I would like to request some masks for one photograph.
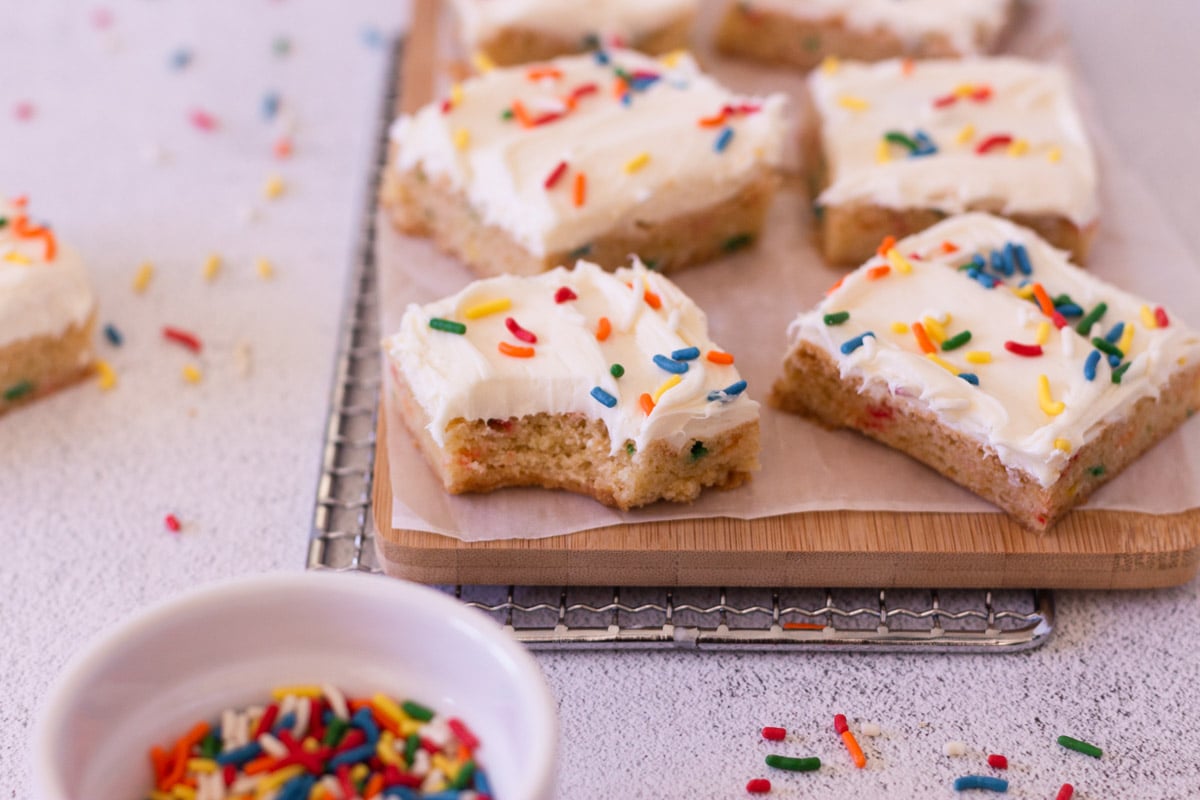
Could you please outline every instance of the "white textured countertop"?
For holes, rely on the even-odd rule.
[[[153,601],[218,577],[303,567],[343,284],[354,242],[385,59],[384,51],[364,41],[364,29],[396,31],[406,7],[388,0],[324,3],[317,0],[81,3],[1,1],[0,13],[0,193],[29,193],[33,212],[86,255],[101,300],[101,321],[115,323],[127,340],[121,349],[99,345],[118,373],[120,386],[107,395],[90,383],[0,419],[0,681],[0,798],[28,798],[27,743],[35,709],[64,661],[98,631]],[[986,752],[1005,753],[1015,798],[1051,798],[1064,779],[1077,785],[1076,798],[1185,798],[1200,793],[1200,705],[1192,693],[1200,677],[1200,584],[1147,593],[1059,593],[1059,635],[1041,650],[1014,656],[866,656],[667,653],[588,653],[539,655],[559,702],[562,724],[561,797],[741,797],[747,779],[765,775],[764,754],[820,755],[827,766],[815,775],[772,774],[776,797],[950,797],[953,776],[982,772]],[[1071,32],[1109,132],[1185,235],[1200,217],[1200,136],[1195,105],[1200,58],[1191,44],[1200,6],[1183,0],[1148,4],[1070,0]],[[864,741],[870,768],[855,772],[830,728],[834,712],[881,724],[883,737]],[[269,152],[278,130],[261,119],[262,96],[271,89],[295,118],[295,157],[277,162]],[[164,323],[195,330],[205,341],[203,384],[189,387],[179,375],[190,354],[160,340]],[[1101,762],[1068,753],[1052,742],[1062,732],[1105,746]],[[795,732],[782,747],[768,748],[756,733],[763,724],[781,724]],[[139,297],[129,287],[140,262],[158,267],[150,290]],[[226,268],[211,286],[199,274],[209,252],[223,255]],[[198,107],[218,117],[219,130],[202,133],[186,119]],[[232,350],[241,341],[253,350],[251,373],[241,377]],[[265,201],[262,186],[275,173],[288,185],[281,199]],[[259,280],[252,261],[263,256],[276,266],[274,281]],[[951,760],[940,753],[950,739],[967,743],[968,756]],[[181,47],[194,57],[181,71],[168,64]],[[162,528],[167,512],[185,524],[177,537]],[[18,120],[14,109],[27,101],[34,115]],[[282,36],[292,45],[284,55],[273,44]]]

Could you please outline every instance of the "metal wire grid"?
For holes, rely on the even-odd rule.
[[[786,589],[470,586],[441,587],[493,618],[529,647],[554,649],[637,648],[963,652],[1014,652],[1034,648],[1047,641],[1055,626],[1052,594],[1034,591]],[[379,572],[370,513],[380,375],[378,293],[374,247],[376,232],[374,201],[385,160],[387,127],[398,91],[402,42],[392,50],[391,80],[381,110],[377,152],[364,208],[362,234],[349,283],[339,343],[307,561],[308,569]]]

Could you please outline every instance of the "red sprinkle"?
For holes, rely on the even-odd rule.
[[[227,787],[233,783],[237,775],[237,768],[232,764],[228,764],[224,766],[222,778]]]
[[[558,289],[555,294],[555,302],[560,304],[569,301],[577,299],[577,295],[569,287],[563,286]]]
[[[594,83],[587,83],[576,88],[572,91],[571,96],[574,100],[584,96],[589,95],[598,91],[598,86]]]
[[[447,98],[442,102],[441,109],[442,114],[447,114],[453,109],[453,104],[451,99]]]
[[[568,166],[566,161],[561,161],[547,177],[544,182],[544,187],[549,190],[553,188],[565,173],[567,170]]]
[[[1017,355],[1028,357],[1038,357],[1043,355],[1043,351],[1041,346],[1037,344],[1024,344],[1012,341],[1006,341],[1004,344],[1005,349]]]
[[[505,321],[506,328],[519,340],[532,344],[537,343],[537,336],[531,332],[521,327],[514,318],[508,317]]]
[[[1051,315],[1051,319],[1056,328],[1061,330],[1063,328],[1067,325],[1067,321],[1060,311],[1055,310]]]
[[[834,718],[834,725],[835,731],[839,734],[845,733],[848,729],[847,718],[842,714],[837,714]]]
[[[937,98],[933,102],[934,107],[939,108],[944,108],[953,105],[957,102],[958,98],[956,94],[953,93]]]
[[[200,109],[195,109],[190,114],[189,119],[193,126],[201,130],[210,132],[215,130],[218,126],[218,121],[212,114]]]
[[[200,353],[202,349],[202,343],[194,334],[171,326],[167,326],[163,328],[163,335],[166,339],[180,344],[192,351],[196,353]]]
[[[786,729],[781,727],[774,727],[768,726],[761,729],[762,738],[773,741],[782,741],[786,736]]]
[[[23,121],[27,121],[34,116],[35,109],[32,103],[28,101],[20,101],[15,107],[14,112],[17,119]]]
[[[987,760],[988,766],[998,769],[1008,769],[1008,762],[1005,756],[997,754],[989,754]]]
[[[762,794],[769,793],[771,789],[770,780],[760,778],[750,780],[746,785],[746,792],[753,794]]]
[[[173,514],[167,514],[164,519],[165,526],[172,532],[179,532],[181,529],[181,524],[177,517]]]
[[[1161,305],[1154,310],[1154,317],[1159,328],[1165,328],[1169,326],[1169,320],[1167,314]]]
[[[976,89],[969,95],[972,100],[978,102],[983,102],[989,100],[992,95],[992,88],[987,84]]]
[[[1006,146],[1013,142],[1013,136],[1006,134],[997,134],[985,138],[976,146],[976,153],[983,156],[995,147]]]
[[[275,721],[278,714],[279,708],[278,704],[272,703],[264,712],[253,732],[253,738],[256,739],[265,732],[269,732]]]
[[[452,718],[447,721],[447,726],[458,740],[461,743],[469,750],[474,750],[478,748],[479,744],[479,740],[467,726],[462,721],[457,718]]]
[[[1072,785],[1068,783],[1064,783],[1056,795],[1056,800],[1071,800],[1074,792],[1074,789]]]

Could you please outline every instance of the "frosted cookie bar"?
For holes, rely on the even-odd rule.
[[[703,74],[686,54],[662,61],[629,51],[599,51],[594,55],[568,57],[529,67],[496,69],[454,87],[447,98],[399,120],[392,131],[393,156],[385,175],[381,199],[401,232],[430,236],[482,275],[532,274],[583,258],[613,270],[635,253],[655,269],[665,272],[710,259],[755,241],[775,189],[786,136],[784,97],[751,98],[734,95]]]
[[[828,56],[868,61],[899,57],[925,58],[970,56],[992,52],[1011,18],[1012,0],[738,0],[729,4],[717,32],[717,47],[727,54],[810,70]]]
[[[1029,529],[1044,530],[1177,427],[1200,406],[1200,336],[1163,308],[1107,284],[1070,264],[1066,255],[1026,229],[990,215],[976,213],[953,217],[890,247],[844,278],[814,310],[800,315],[789,329],[791,348],[772,394],[772,404],[831,426],[851,428],[904,452],[993,503]]]
[[[392,396],[430,464],[450,493],[485,492],[509,486],[542,486],[585,494],[625,510],[659,500],[691,501],[706,487],[732,488],[742,483],[759,464],[758,404],[748,398],[732,357],[708,339],[706,315],[671,282],[637,263],[614,274],[581,260],[572,271],[561,267],[534,277],[505,276],[475,282],[457,294],[426,306],[409,306],[398,333],[384,341]]]
[[[920,230],[948,215],[973,210],[1000,214],[1037,231],[1053,245],[1071,252],[1077,264],[1085,259],[1098,215],[1097,169],[1092,149],[1071,96],[1068,77],[1059,67],[1012,58],[995,58],[954,61],[833,63],[808,77],[817,123],[807,142],[819,232],[825,257],[834,263],[857,264],[868,258],[884,235],[904,236]]]
[[[9,202],[0,200],[0,414],[28,401],[62,388],[88,375],[93,361],[92,339],[95,317],[95,302],[82,261],[76,252],[59,244],[51,228],[30,218],[24,198]]]
[[[626,47],[651,54],[663,54],[686,47],[699,0],[509,0],[452,0],[459,20],[461,39],[468,52],[481,55],[476,60],[503,66],[543,60],[604,47]]]

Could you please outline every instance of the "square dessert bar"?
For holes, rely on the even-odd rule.
[[[750,98],[733,95],[701,72],[689,55],[677,55],[661,61],[630,51],[598,51],[593,55],[567,57],[529,67],[496,69],[454,87],[447,98],[400,119],[392,129],[393,159],[385,174],[381,198],[400,231],[431,237],[482,275],[537,273],[583,257],[612,270],[627,262],[632,253],[662,272],[704,261],[754,242],[775,189],[786,136],[784,96]]]
[[[827,426],[851,428],[910,455],[996,505],[1029,529],[1045,530],[1200,408],[1200,336],[1160,306],[1126,293],[1071,265],[1065,255],[1026,229],[990,215],[975,213],[950,218],[887,249],[839,282],[814,310],[800,315],[789,329],[791,348],[771,398],[778,408],[810,416]]]
[[[479,55],[475,61],[504,66],[543,60],[604,47],[626,47],[651,54],[663,54],[687,47],[698,0],[490,0],[453,0],[463,43],[468,52]]]
[[[88,375],[93,363],[92,337],[95,317],[95,303],[81,259],[74,251],[59,244],[49,226],[31,221],[23,198],[12,202],[0,201],[0,414],[26,402],[66,386]]]
[[[818,123],[807,143],[820,240],[826,259],[839,264],[857,264],[868,258],[885,235],[902,236],[922,230],[947,215],[979,210],[1002,215],[1037,231],[1052,244],[1071,253],[1077,264],[1084,261],[1098,216],[1097,169],[1091,147],[1071,97],[1068,77],[1059,67],[1012,58],[987,58],[956,61],[882,62],[876,64],[832,63],[808,78]]]
[[[810,70],[828,56],[870,61],[899,57],[925,58],[979,55],[993,51],[1010,18],[1013,0],[739,0],[730,3],[717,32],[717,46],[728,54]]]
[[[733,359],[708,338],[706,315],[671,282],[638,263],[613,274],[581,260],[572,271],[561,267],[534,277],[505,276],[475,282],[457,294],[425,306],[409,306],[398,333],[384,341],[392,395],[406,423],[449,493],[486,492],[509,486],[541,486],[587,494],[608,505],[627,509],[660,500],[691,501],[706,487],[732,488],[743,483],[758,466],[759,443],[758,404],[748,398]]]

